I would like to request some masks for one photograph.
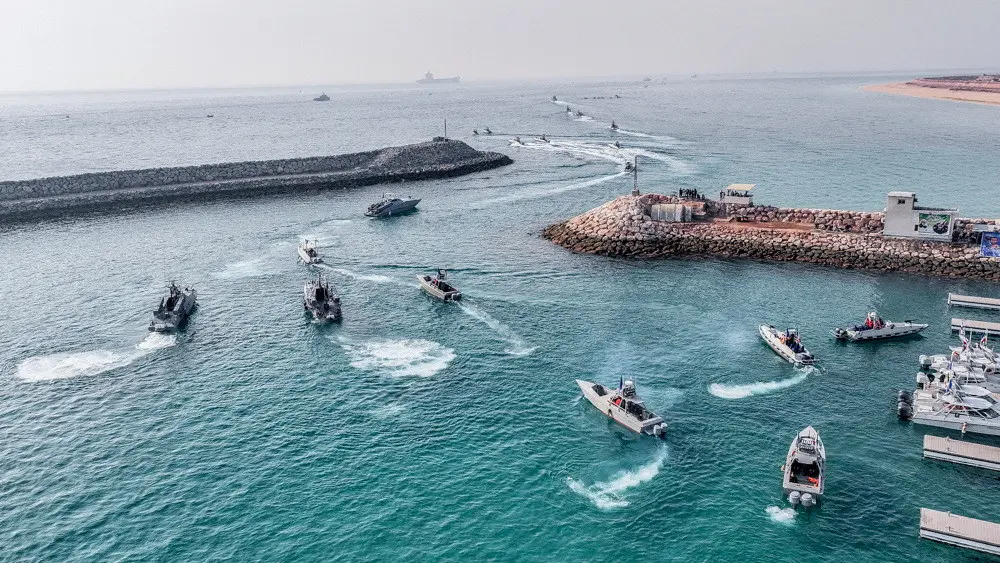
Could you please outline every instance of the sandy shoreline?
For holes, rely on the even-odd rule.
[[[943,88],[935,88],[919,86],[903,83],[892,83],[888,84],[870,85],[860,88],[866,91],[915,97],[995,105],[1000,105],[1000,92],[987,92],[952,90]]]

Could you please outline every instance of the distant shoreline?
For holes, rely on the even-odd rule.
[[[888,94],[902,95],[914,97],[991,105],[1000,105],[1000,92],[992,92],[957,90],[945,88],[920,86],[904,82],[893,83],[863,86],[861,89],[865,91]]]

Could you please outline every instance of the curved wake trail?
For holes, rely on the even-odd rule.
[[[612,142],[602,142],[552,139],[548,142],[536,141],[523,142],[519,145],[511,145],[530,149],[541,150],[566,154],[571,156],[611,162],[621,165],[633,160],[638,156],[667,164],[674,173],[685,175],[693,174],[696,170],[691,163],[647,148],[631,146],[617,147]]]
[[[98,350],[69,353],[59,353],[30,357],[17,365],[16,375],[20,380],[34,382],[94,376],[112,370],[125,367],[156,350],[174,346],[177,342],[176,336],[157,333],[150,333],[145,339],[129,349],[107,350]]]
[[[796,368],[800,373],[787,379],[765,382],[758,382],[741,385],[728,385],[716,383],[709,385],[708,390],[714,396],[725,399],[742,399],[752,396],[769,394],[795,385],[804,381],[815,369],[810,365],[803,368]]]
[[[336,268],[324,263],[315,265],[319,268],[356,279],[377,283],[398,285],[408,287],[420,287],[417,283],[410,284],[394,277],[377,274],[364,274],[341,268]]]
[[[460,302],[458,302],[459,308],[468,315],[485,324],[499,335],[499,337],[510,345],[503,351],[510,355],[521,357],[529,355],[536,350],[536,347],[529,346],[527,342],[519,335],[509,327],[492,316],[488,313],[472,305]]]
[[[616,473],[608,482],[596,482],[589,486],[571,477],[567,477],[567,484],[572,491],[588,499],[598,508],[604,510],[614,509],[629,506],[629,502],[625,497],[625,493],[629,490],[653,479],[659,472],[667,456],[666,448],[661,448],[656,457],[653,461],[634,470],[626,470]]]
[[[351,366],[361,370],[383,372],[395,377],[413,376],[420,377],[430,377],[445,369],[456,356],[453,350],[433,341],[419,339],[373,340],[361,342],[353,342],[342,337],[338,339],[342,348],[347,355]]]
[[[472,205],[472,209],[479,209],[488,205],[532,199],[536,199],[567,192],[582,189],[603,183],[625,175],[627,172],[620,172],[606,176],[603,176],[547,190],[538,190],[513,194],[506,196],[481,201]]]

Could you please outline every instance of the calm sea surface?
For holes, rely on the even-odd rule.
[[[964,216],[999,216],[1000,108],[861,92],[857,87],[893,77],[809,77],[756,80],[697,79],[660,83],[584,83],[326,88],[330,103],[313,103],[314,89],[0,95],[0,180],[93,171],[330,154],[423,140],[440,133],[446,117],[450,136],[514,157],[513,166],[463,178],[391,186],[424,199],[417,214],[383,221],[366,220],[361,213],[386,187],[267,199],[185,204],[0,227],[0,556],[10,560],[384,560],[971,561],[969,553],[916,539],[920,506],[1000,521],[995,475],[921,459],[922,429],[895,420],[894,390],[913,387],[919,353],[942,353],[950,343],[946,292],[997,295],[993,284],[784,264],[715,260],[626,261],[572,254],[538,237],[542,227],[584,211],[632,188],[622,163],[638,154],[642,190],[666,192],[693,187],[713,195],[730,182],[758,183],[758,203],[879,211],[888,190],[915,190],[925,205],[959,206]],[[829,455],[827,495],[812,513],[784,511],[779,469],[793,435],[809,423],[820,431]],[[666,441],[629,434],[582,400],[574,378],[617,384],[620,377],[634,378],[649,406],[671,424]],[[343,325],[318,327],[303,318],[299,294],[311,271],[296,262],[296,244],[316,237],[345,303]],[[917,318],[933,324],[920,339],[865,345],[840,345],[828,333],[835,326],[858,322],[873,308],[889,319]],[[149,336],[145,327],[168,279],[198,288],[200,308],[180,337]],[[797,326],[821,364],[813,371],[782,363],[755,335],[759,322]],[[468,300],[460,306],[435,303],[417,291],[415,275],[446,267]],[[470,131],[487,126],[497,135],[473,137]],[[518,134],[527,146],[508,146]]]

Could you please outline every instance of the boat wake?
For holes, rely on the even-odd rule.
[[[796,513],[793,508],[780,508],[776,506],[768,506],[765,510],[770,517],[771,521],[788,525],[793,524]]]
[[[59,353],[28,358],[17,365],[16,376],[25,381],[36,382],[94,376],[112,370],[125,367],[156,350],[173,346],[177,343],[176,336],[157,333],[150,333],[145,339],[132,348],[113,350],[99,350],[69,353]]]
[[[653,479],[659,472],[666,459],[667,453],[666,448],[661,448],[653,461],[635,470],[626,470],[616,473],[608,482],[597,482],[589,486],[571,477],[567,477],[567,484],[572,491],[588,499],[599,509],[608,510],[629,506],[629,502],[625,497],[625,493],[629,490]]]
[[[212,274],[216,279],[240,279],[265,276],[280,273],[263,258],[253,259],[227,264],[223,270]]]
[[[435,342],[421,339],[375,340],[356,343],[341,338],[340,344],[349,358],[351,366],[361,370],[384,372],[395,377],[414,376],[419,377],[430,377],[445,369],[456,356],[453,350]]]
[[[409,284],[397,278],[392,277],[379,274],[364,274],[341,268],[335,268],[325,264],[317,264],[317,267],[346,276],[351,278],[383,284],[390,284],[411,287],[418,287],[417,283]]]
[[[717,397],[725,399],[742,399],[752,396],[769,394],[795,385],[805,380],[809,371],[803,370],[802,372],[792,377],[782,380],[763,382],[757,382],[749,384],[739,385],[728,385],[716,383],[709,385],[708,389],[711,394]]]
[[[509,327],[492,316],[488,313],[472,305],[459,302],[459,308],[468,315],[485,324],[497,333],[501,339],[510,345],[504,350],[507,354],[520,357],[527,356],[536,350],[536,347],[529,346],[527,342],[519,335]]]
[[[686,176],[693,174],[697,171],[691,163],[648,147],[638,146],[629,146],[617,147],[611,142],[603,141],[564,139],[554,139],[547,142],[537,140],[523,141],[520,146],[527,149],[539,150],[562,153],[577,158],[612,162],[623,166],[627,162],[632,162],[638,155],[644,159],[654,160],[667,164],[673,173]]]
[[[541,198],[586,188],[606,182],[620,177],[626,174],[625,171],[613,174],[590,179],[546,190],[536,190],[526,191],[496,198],[483,200],[474,204],[473,208],[478,209],[493,204],[504,203]]]

